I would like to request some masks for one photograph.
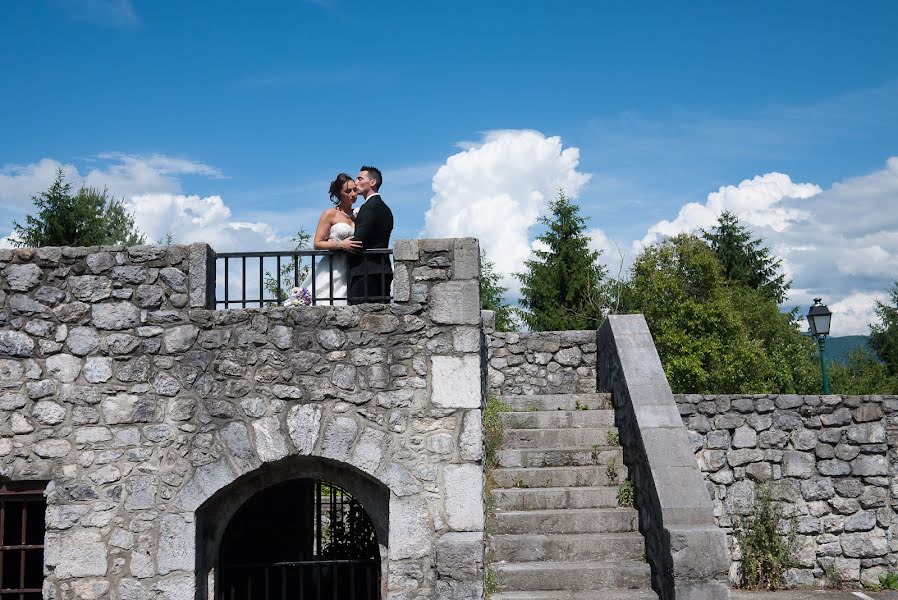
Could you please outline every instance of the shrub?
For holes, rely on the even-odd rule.
[[[735,521],[735,536],[741,550],[742,558],[741,586],[746,588],[773,590],[783,586],[785,571],[794,563],[795,547],[794,527],[788,527],[789,534],[784,535],[780,533],[785,527],[786,521],[780,504],[773,501],[768,487],[762,486],[757,489],[755,499],[750,514]]]

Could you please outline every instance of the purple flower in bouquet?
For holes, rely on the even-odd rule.
[[[310,293],[307,288],[303,287],[299,295],[299,302],[307,306],[312,306],[312,298]]]

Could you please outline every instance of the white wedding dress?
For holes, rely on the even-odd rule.
[[[345,253],[337,251],[330,255],[320,257],[315,264],[314,275],[315,284],[314,291],[315,304],[329,305],[334,297],[333,305],[347,305],[348,273],[347,258]],[[352,236],[354,232],[354,225],[341,222],[332,225],[327,241],[340,241]],[[311,268],[301,286],[307,288],[312,294],[312,271]],[[333,271],[333,279],[331,280],[330,271],[331,267]]]

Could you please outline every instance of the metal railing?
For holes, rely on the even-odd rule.
[[[313,250],[216,253],[216,283],[215,308],[256,307],[279,305],[291,298],[291,288],[305,288],[304,305],[339,304],[370,302],[375,303],[389,303],[392,298],[390,290],[392,276],[384,267],[391,262],[392,249],[371,249],[362,252],[362,276],[353,295],[349,293],[349,277],[347,267],[348,254],[323,250]]]

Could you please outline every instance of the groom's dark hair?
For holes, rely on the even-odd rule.
[[[382,173],[378,168],[371,166],[362,166],[359,171],[367,171],[369,175],[369,178],[374,179],[375,182],[372,186],[375,192],[379,191],[383,181]]]

